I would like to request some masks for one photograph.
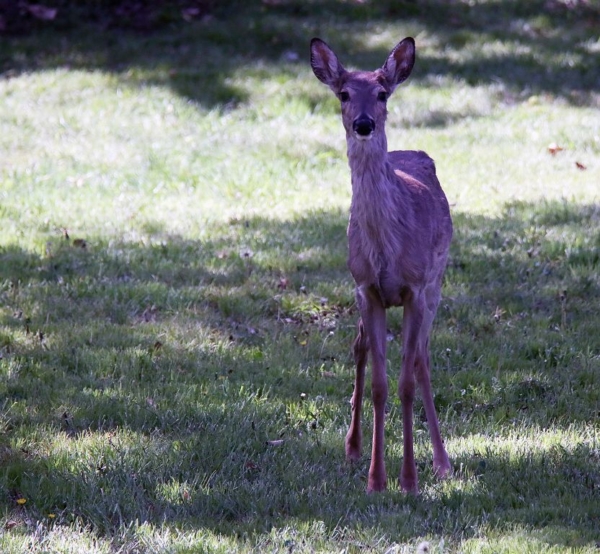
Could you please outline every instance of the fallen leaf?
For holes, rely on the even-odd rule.
[[[553,142],[548,145],[547,149],[550,154],[554,156],[555,155],[559,152],[564,150],[565,149],[557,144],[557,143]]]
[[[75,239],[73,242],[73,246],[78,248],[85,249],[87,248],[87,244],[85,240],[83,239]]]
[[[286,290],[288,288],[289,284],[289,280],[286,278],[282,278],[279,280],[278,287],[278,288],[282,290]]]
[[[585,170],[588,168],[585,165],[577,161],[575,163],[577,168],[581,170]]]
[[[196,18],[201,14],[201,12],[200,8],[196,7],[188,7],[190,8],[186,8],[182,9],[181,13],[184,20],[188,22],[192,21]]]
[[[8,530],[12,529],[18,526],[19,524],[20,523],[14,520],[10,520],[5,523],[5,529]]]
[[[145,309],[141,316],[141,319],[145,322],[152,322],[156,321],[157,307],[154,305],[151,306]]]
[[[497,306],[493,315],[494,320],[497,322],[499,322],[502,318],[506,311]]]
[[[55,8],[50,8],[46,6],[39,4],[30,4],[26,6],[26,10],[33,16],[38,19],[47,21],[54,20],[57,14],[58,10]]]
[[[284,440],[282,439],[276,439],[278,440],[273,440],[267,441],[267,443],[266,444],[270,446],[281,446],[284,442]]]

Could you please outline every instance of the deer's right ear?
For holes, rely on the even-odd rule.
[[[330,87],[337,93],[337,85],[341,76],[346,71],[338,60],[337,56],[325,42],[317,38],[313,38],[310,45],[311,55],[311,66],[316,77],[322,82]]]

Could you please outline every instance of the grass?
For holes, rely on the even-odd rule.
[[[222,5],[210,21],[173,22],[150,33],[100,27],[75,13],[0,43],[0,226],[0,546],[3,552],[418,552],[596,552],[599,541],[600,432],[600,345],[597,316],[600,306],[600,154],[596,3],[487,2],[364,3],[330,2]],[[400,403],[391,395],[386,433],[390,491],[373,497],[364,495],[368,457],[350,468],[343,457],[353,371],[350,349],[356,317],[351,279],[345,266],[349,176],[337,103],[310,73],[306,46],[313,35],[325,37],[351,67],[376,67],[399,39],[416,36],[419,60],[412,78],[390,101],[388,136],[391,147],[424,149],[433,156],[453,210],[455,237],[432,342],[436,402],[455,475],[442,483],[432,476],[427,427],[418,404],[415,430],[422,494],[414,499],[398,492],[394,476],[401,462]],[[401,312],[390,312],[390,390],[397,384]],[[551,142],[565,148],[552,156]]]

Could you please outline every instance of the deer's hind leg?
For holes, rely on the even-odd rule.
[[[416,360],[415,369],[416,377],[420,388],[426,416],[433,448],[433,468],[436,476],[443,479],[451,474],[451,465],[441,436],[439,423],[434,403],[430,375],[430,359],[427,340],[425,343],[424,348],[420,349]]]
[[[400,476],[400,484],[403,491],[418,494],[418,479],[413,446],[413,404],[417,382],[420,388],[433,447],[433,464],[435,474],[439,477],[446,477],[451,472],[451,465],[441,435],[433,398],[430,375],[429,338],[439,299],[439,288],[425,291],[412,297],[405,305],[404,312],[403,339],[403,360],[399,386],[399,393],[402,405],[404,445],[404,456]]]
[[[398,393],[401,401],[403,432],[403,458],[399,478],[400,487],[405,492],[418,495],[418,477],[414,454],[413,437],[413,407],[416,387],[415,370],[418,349],[419,337],[423,322],[422,299],[412,296],[405,298],[402,330],[403,342],[402,364],[398,386]]]
[[[361,417],[365,378],[365,371],[368,357],[369,347],[369,341],[361,318],[358,322],[357,327],[357,335],[353,347],[354,359],[356,367],[356,371],[354,389],[351,402],[352,410],[352,414],[351,423],[346,437],[345,444],[346,458],[350,461],[356,461],[361,457],[362,445]]]
[[[416,377],[421,393],[426,416],[433,448],[433,467],[435,475],[440,478],[444,478],[451,474],[451,465],[440,432],[439,422],[434,403],[431,382],[431,376],[429,346],[429,340],[432,324],[438,307],[440,295],[439,288],[432,288],[425,293],[424,319],[420,333],[415,368]]]

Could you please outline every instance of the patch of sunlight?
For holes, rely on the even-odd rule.
[[[501,453],[507,455],[511,458],[521,458],[532,452],[537,456],[541,456],[557,448],[566,453],[570,453],[583,444],[597,449],[600,444],[600,435],[597,429],[587,425],[574,424],[564,428],[555,426],[547,428],[531,427],[510,429],[506,435],[487,435],[478,433],[455,438],[449,436],[445,440],[452,457],[469,457],[476,455],[488,456]]]
[[[134,537],[144,552],[185,552],[190,551],[224,553],[241,551],[239,541],[232,536],[227,536],[202,528],[192,531],[164,525],[160,527],[145,523],[132,530]]]
[[[83,552],[87,554],[108,554],[114,551],[112,540],[98,538],[89,529],[69,528],[64,526],[48,527],[39,524],[26,532],[14,533],[16,532],[4,533],[0,537],[0,550],[5,554],[19,554],[23,552],[59,552],[63,554],[77,554]],[[20,523],[12,519],[11,522],[7,522],[5,528],[11,524]],[[16,529],[21,529],[19,524]]]
[[[591,554],[597,552],[597,544],[582,541],[577,531],[570,530],[567,526],[563,527],[550,526],[539,530],[514,527],[507,531],[491,530],[487,536],[467,540],[462,543],[460,551],[465,554],[537,554],[541,552],[548,554]]]

